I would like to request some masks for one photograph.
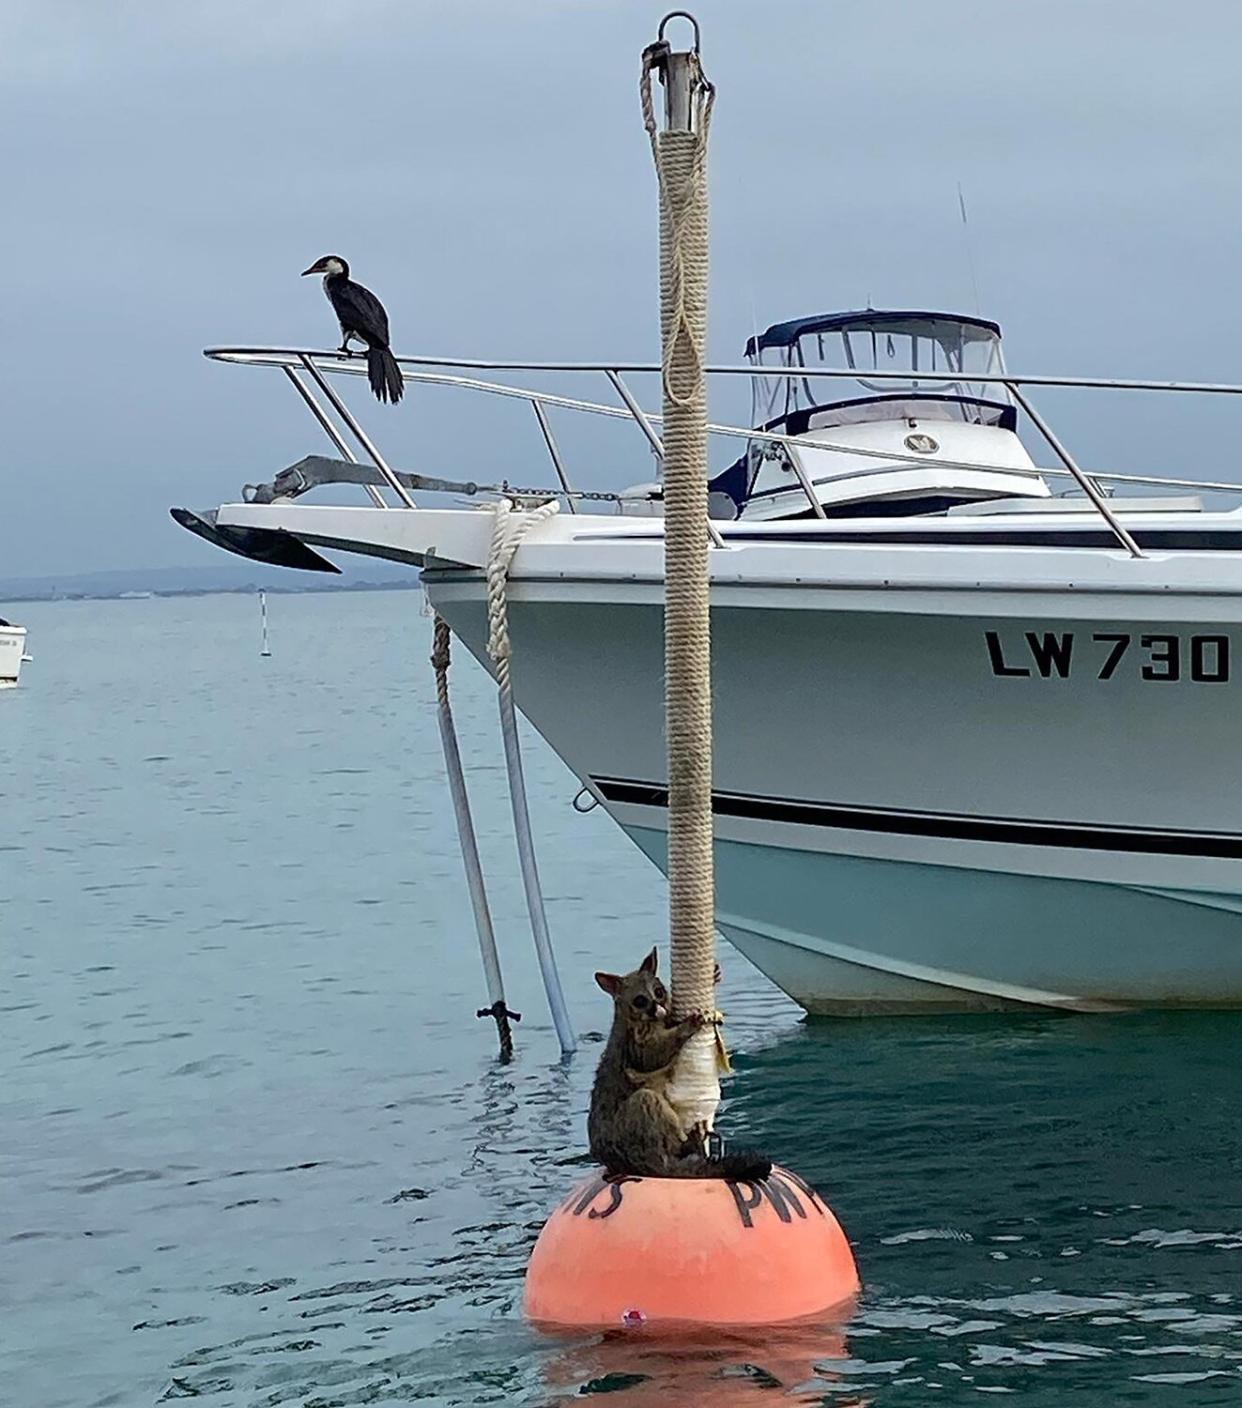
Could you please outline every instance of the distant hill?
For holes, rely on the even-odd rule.
[[[156,595],[177,595],[251,591],[261,588],[274,593],[379,588],[397,589],[417,586],[420,580],[416,569],[378,559],[360,562],[344,554],[336,564],[343,569],[340,576],[284,569],[221,555],[221,562],[207,567],[137,568],[85,573],[64,573],[53,576],[0,578],[0,601],[115,598],[128,593],[150,593]]]

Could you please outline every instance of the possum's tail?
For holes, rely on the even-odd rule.
[[[641,1156],[613,1147],[592,1149],[611,1176],[719,1179],[743,1182],[762,1182],[770,1176],[773,1162],[763,1155],[747,1150],[732,1151],[716,1155],[705,1155],[696,1153],[674,1154],[648,1151]]]
[[[761,1182],[771,1176],[772,1160],[754,1151],[741,1150],[716,1156],[689,1155],[675,1161],[666,1176],[697,1178],[718,1178],[734,1181]]]
[[[402,375],[395,358],[389,348],[370,346],[367,352],[367,364],[369,384],[375,396],[381,403],[386,402],[396,403],[401,399],[404,387]]]

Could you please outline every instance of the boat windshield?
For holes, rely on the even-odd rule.
[[[857,378],[755,378],[752,424],[769,427],[797,412],[849,402],[855,405],[869,396],[907,399],[922,396],[1009,401],[1005,388],[970,380],[972,375],[1004,372],[999,326],[983,320],[948,314],[868,312],[826,315],[776,325],[748,343],[747,354],[753,365],[788,368],[826,366],[857,369]],[[910,372],[909,379],[869,378],[873,371]]]

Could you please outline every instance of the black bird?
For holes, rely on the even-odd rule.
[[[403,376],[390,349],[388,316],[379,299],[367,289],[349,278],[349,264],[338,255],[326,255],[317,260],[302,275],[322,274],[324,291],[338,318],[343,340],[339,350],[349,355],[351,338],[366,344],[369,384],[378,401],[397,403],[403,395]]]

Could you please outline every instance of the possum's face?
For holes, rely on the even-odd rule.
[[[668,1018],[668,993],[656,973],[657,954],[654,948],[637,970],[624,976],[599,972],[594,975],[598,985],[614,999],[616,1014],[630,1025],[663,1022]]]

